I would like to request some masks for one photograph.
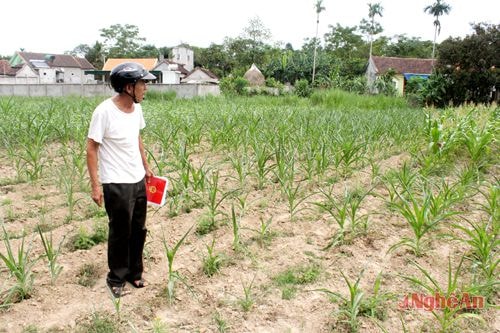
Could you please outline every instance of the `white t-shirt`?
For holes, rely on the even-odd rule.
[[[139,148],[139,138],[140,130],[145,127],[141,104],[134,104],[134,111],[130,113],[126,113],[120,110],[114,103],[110,97],[97,106],[93,113],[89,128],[88,137],[89,138],[100,144],[98,152],[99,170],[100,181],[104,184],[111,183],[136,183],[145,177],[145,172]]]

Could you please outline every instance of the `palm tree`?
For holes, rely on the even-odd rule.
[[[424,8],[424,12],[428,13],[433,16],[435,17],[435,19],[433,23],[435,27],[434,39],[433,44],[432,55],[432,59],[434,59],[435,53],[436,38],[440,33],[441,28],[441,24],[439,20],[439,17],[445,14],[449,14],[451,10],[451,6],[441,0],[436,0],[436,2],[435,3]]]
[[[315,6],[317,17],[316,34],[314,42],[314,46],[313,65],[312,80],[312,84],[314,83],[315,77],[315,70],[317,53],[318,35],[319,19],[319,15],[322,11],[326,9],[326,8],[322,6],[322,4],[323,0],[317,0]]]
[[[370,3],[368,4],[369,8],[369,17],[371,22],[370,23],[370,44],[369,57],[371,58],[373,46],[373,35],[377,33],[381,32],[382,29],[378,22],[376,26],[375,17],[377,15],[381,17],[382,17],[382,14],[383,8],[380,3],[376,3],[374,4]]]

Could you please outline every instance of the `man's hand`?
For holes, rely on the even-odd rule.
[[[97,187],[93,187],[92,190],[91,196],[93,201],[100,207],[102,207],[103,201],[103,194],[100,186],[95,186]]]
[[[146,175],[145,173],[146,182],[148,183],[150,182],[150,178],[154,176],[154,175],[150,168],[149,167],[145,167],[145,169]]]

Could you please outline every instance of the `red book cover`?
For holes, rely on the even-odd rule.
[[[165,203],[168,186],[168,179],[165,177],[152,176],[146,183],[147,200],[149,204],[160,207],[164,205]]]

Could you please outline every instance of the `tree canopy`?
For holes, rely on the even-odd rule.
[[[363,92],[363,79],[370,54],[381,56],[427,58],[435,44],[431,41],[403,35],[373,37],[384,29],[374,20],[376,16],[381,16],[383,8],[377,3],[369,5],[368,20],[364,19],[359,26],[328,25],[328,30],[321,39],[317,37],[306,38],[301,48],[294,50],[290,44],[269,44],[271,34],[258,17],[251,19],[240,35],[234,38],[226,37],[221,44],[212,43],[207,48],[186,45],[193,49],[195,65],[207,68],[221,78],[230,77],[242,77],[254,62],[266,77],[284,83],[293,83],[299,80],[306,80],[312,83],[311,72],[315,72],[314,86],[334,87]],[[428,100],[436,105],[444,105],[450,101],[456,104],[469,101],[478,102],[488,101],[491,97],[493,89],[499,90],[498,70],[499,62],[498,52],[500,39],[498,25],[476,24],[474,28],[475,33],[463,39],[450,37],[439,45],[436,73],[431,78],[427,87],[430,96],[434,96],[436,100]],[[137,26],[116,24],[100,30],[102,40],[95,42],[92,46],[81,44],[70,52],[75,55],[84,56],[97,68],[101,68],[105,59],[109,57],[125,57],[136,58],[170,56],[171,47],[158,47],[146,43]],[[441,0],[426,10],[438,17],[450,9]],[[317,15],[324,9],[321,1],[316,1]],[[370,38],[366,39],[368,33]]]
[[[451,102],[457,105],[465,102],[482,103],[490,102],[493,97],[493,93],[499,91],[500,87],[500,73],[498,69],[500,65],[500,56],[498,52],[500,49],[500,24],[495,25],[483,23],[473,25],[474,33],[464,38],[449,38],[441,43],[439,47],[439,57],[436,67],[437,74],[441,76],[446,83],[443,95],[443,103]]]

